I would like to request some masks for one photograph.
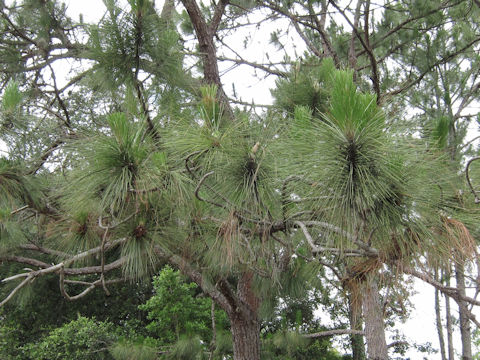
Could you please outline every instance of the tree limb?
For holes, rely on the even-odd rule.
[[[348,329],[330,329],[332,330],[328,330],[315,333],[307,334],[306,334],[301,335],[306,338],[313,338],[311,339],[317,338],[330,336],[337,335],[344,335],[348,334],[353,335],[365,335],[364,331],[360,330]]]
[[[480,157],[474,157],[468,161],[466,167],[465,172],[467,183],[470,189],[474,196],[475,205],[480,203],[480,199],[477,194],[471,182],[471,180],[469,174],[469,169],[471,164],[475,161],[479,160],[480,158]]]

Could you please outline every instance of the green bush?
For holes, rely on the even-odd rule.
[[[51,331],[49,335],[44,338],[39,343],[27,345],[25,350],[31,359],[40,360],[111,360],[113,359],[109,352],[109,348],[118,338],[118,334],[113,324],[106,322],[98,322],[93,319],[79,316],[78,319],[64,325]]]

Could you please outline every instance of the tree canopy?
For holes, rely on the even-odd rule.
[[[349,334],[347,350],[353,359],[387,359],[411,344],[401,339],[389,344],[385,329],[408,316],[406,274],[434,286],[437,330],[442,359],[453,359],[451,298],[458,306],[463,359],[473,358],[471,325],[480,325],[471,308],[480,303],[467,289],[477,287],[478,183],[477,143],[480,54],[480,3],[476,0],[415,1],[280,1],[220,0],[216,2],[131,0],[102,2],[104,13],[95,24],[68,15],[68,6],[57,0],[0,1],[0,95],[0,137],[4,148],[0,162],[0,263],[13,265],[2,269],[2,307],[45,279],[56,278],[60,295],[69,302],[100,292],[115,298],[116,284],[125,282],[134,292],[138,284],[163,269],[154,282],[156,294],[142,306],[154,320],[146,329],[157,333],[157,340],[137,346],[122,340],[107,353],[119,359],[126,356],[171,358],[302,359],[323,352],[325,358],[340,358],[327,339]],[[274,79],[271,104],[259,104],[237,85],[248,72],[252,89],[265,79]],[[311,314],[321,304],[330,309],[335,328],[326,328]],[[68,337],[69,326],[92,327],[80,319],[53,332],[44,341]],[[256,33],[267,29],[271,38],[252,54]],[[230,88],[225,76],[239,70]],[[190,280],[183,283],[173,268]]]

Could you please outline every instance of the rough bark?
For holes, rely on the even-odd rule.
[[[349,314],[350,327],[354,330],[362,330],[363,325],[362,316],[362,298],[358,290],[358,286],[350,289],[348,294]],[[350,338],[352,350],[352,360],[366,360],[365,348],[364,339],[363,335],[356,334],[352,334]]]
[[[233,344],[234,360],[260,360],[260,324],[258,319],[246,319],[242,316],[234,316],[230,318],[231,326],[231,330],[233,338]]]
[[[468,314],[469,312],[467,302],[461,298],[457,302],[459,306],[460,328],[461,337],[462,345],[462,360],[472,360],[471,332],[470,320]],[[464,298],[466,295],[466,289],[464,271],[464,264],[462,260],[458,260],[455,266],[455,274],[459,296]]]
[[[220,0],[217,5],[211,22],[207,23],[202,13],[200,8],[195,0],[181,0],[188,14],[194,28],[198,42],[202,61],[204,76],[204,81],[208,84],[213,84],[217,86],[219,99],[222,104],[227,115],[232,119],[235,117],[231,108],[228,98],[223,89],[218,68],[218,63],[214,38],[228,2],[228,0]]]
[[[365,333],[366,337],[368,360],[388,360],[388,348],[386,342],[385,332],[384,327],[383,308],[381,304],[378,286],[376,277],[372,274],[368,278],[365,284],[363,292],[363,308],[365,324]]]
[[[240,309],[234,309],[234,311],[228,314],[231,324],[231,329],[233,340],[233,344],[234,360],[260,360],[260,323],[258,317],[259,300],[253,291],[252,285],[253,277],[253,272],[246,272],[241,275],[238,283],[237,294],[239,301],[241,301],[244,307],[244,311],[237,311]]]

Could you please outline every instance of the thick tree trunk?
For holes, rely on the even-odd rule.
[[[252,288],[253,272],[246,272],[240,275],[237,287],[237,296],[241,303],[242,309],[237,308],[228,315],[231,323],[231,329],[233,341],[234,360],[260,360],[260,323],[258,318],[259,300],[254,293]]]
[[[258,319],[245,319],[241,316],[234,316],[230,318],[233,341],[234,360],[260,360],[260,324]]]
[[[466,301],[459,299],[457,302],[459,306],[460,328],[462,344],[462,360],[472,360],[471,332],[470,321],[468,315],[468,307]],[[455,273],[458,291],[458,294],[462,297],[466,297],[466,289],[464,271],[464,265],[462,260],[458,260],[458,261],[455,265]]]
[[[388,350],[386,340],[384,327],[383,308],[381,304],[377,281],[377,280],[374,274],[370,275],[365,283],[363,294],[363,308],[365,324],[365,331],[367,346],[368,360],[388,360]]]
[[[348,294],[349,312],[349,317],[350,325],[351,329],[358,330],[362,330],[363,321],[362,320],[362,297],[359,291],[359,286],[352,286],[349,290]],[[352,360],[366,360],[365,348],[363,335],[351,335],[350,338],[352,350]]]

